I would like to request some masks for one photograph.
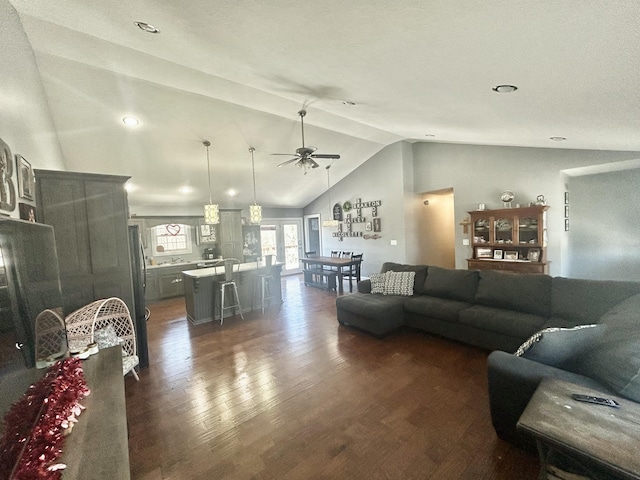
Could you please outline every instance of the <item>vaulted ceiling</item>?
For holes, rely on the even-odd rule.
[[[308,1],[186,0],[60,0],[54,1],[10,0],[19,14],[35,56],[68,170],[129,175],[134,188],[129,194],[131,205],[200,205],[209,199],[204,139],[210,140],[213,197],[223,206],[244,207],[253,199],[250,148],[254,146],[258,203],[273,207],[303,207],[327,189],[326,169],[305,170],[293,166],[277,167],[286,157],[270,156],[273,152],[292,153],[301,145],[299,110],[306,107],[305,144],[318,147],[318,153],[340,153],[340,160],[320,160],[321,168],[332,163],[331,182],[342,179],[386,145],[401,140],[564,148],[640,151],[640,5],[637,1],[589,2],[582,0],[400,0]],[[121,121],[126,114],[136,116],[141,124],[130,130]],[[133,22],[145,22],[160,29],[158,35],[142,31]],[[492,88],[505,83],[519,88],[513,93],[495,93]],[[191,186],[191,193],[179,193],[181,186]],[[236,197],[227,196],[228,189],[236,189]]]

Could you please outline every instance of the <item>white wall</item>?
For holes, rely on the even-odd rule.
[[[567,264],[568,276],[579,278],[627,280],[640,281],[640,169],[622,171],[568,178],[569,194],[569,210],[568,255]]]
[[[561,170],[590,165],[598,165],[635,159],[640,157],[640,152],[621,152],[486,146],[430,143],[414,143],[414,191],[418,193],[449,188],[453,188],[455,193],[456,253],[456,268],[467,268],[466,260],[470,255],[470,247],[462,245],[463,231],[459,223],[468,216],[468,211],[476,208],[478,203],[485,203],[488,209],[501,207],[500,192],[511,189],[516,195],[514,202],[524,205],[535,200],[537,195],[544,195],[550,208],[548,212],[548,258],[551,262],[550,274],[568,276],[563,256],[567,255],[564,239],[564,195],[566,178]],[[627,208],[620,204],[620,209]]]
[[[3,66],[0,84],[0,136],[9,146],[14,154],[21,154],[34,168],[60,170],[64,169],[63,158],[33,52],[17,13],[8,0],[0,0],[0,16],[1,22],[0,35],[1,55]],[[19,217],[17,206],[15,211],[9,214],[13,217]],[[17,177],[14,169],[13,180],[17,190]],[[32,203],[18,197],[17,202]]]

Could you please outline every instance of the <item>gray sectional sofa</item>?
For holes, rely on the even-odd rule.
[[[380,273],[410,271],[415,272],[412,296],[372,294],[370,280],[359,281],[357,293],[336,298],[337,318],[341,325],[349,325],[381,337],[402,326],[410,327],[489,350],[496,350],[488,356],[488,375],[491,415],[495,430],[500,437],[520,446],[532,447],[533,441],[515,428],[517,421],[539,383],[546,376],[564,379],[596,391],[613,393],[640,402],[640,282],[601,281],[487,271],[455,270],[431,266],[384,263]],[[527,339],[532,344],[513,355]],[[580,325],[598,325],[590,328],[572,328]]]

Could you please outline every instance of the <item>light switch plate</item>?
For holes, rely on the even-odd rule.
[[[393,246],[397,246],[397,240],[390,240],[390,245]]]
[[[464,246],[468,246],[470,243],[469,239],[465,238],[462,242]]]

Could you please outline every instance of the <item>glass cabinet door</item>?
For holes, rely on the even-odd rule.
[[[513,243],[513,230],[512,219],[508,218],[498,218],[495,222],[495,243],[500,244],[509,244]]]
[[[475,221],[473,225],[473,240],[475,244],[489,243],[490,239],[490,235],[489,220],[482,218]]]
[[[538,244],[538,222],[537,218],[526,217],[519,220],[519,244]]]

